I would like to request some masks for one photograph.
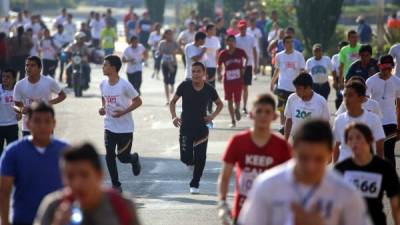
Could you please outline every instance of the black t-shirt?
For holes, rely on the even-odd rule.
[[[358,60],[353,63],[350,67],[346,76],[346,80],[348,80],[352,77],[355,76],[359,76],[366,80],[371,76],[379,72],[379,68],[377,64],[378,64],[376,59],[371,58],[371,59],[368,65],[365,67],[362,66],[361,60]]]
[[[352,158],[346,160],[336,165],[335,168],[343,174],[345,180],[355,185],[358,190],[360,190],[367,203],[369,212],[375,225],[386,225],[386,217],[383,211],[383,203],[382,205],[383,192],[385,191],[388,198],[396,196],[399,192],[399,182],[396,171],[390,163],[376,156],[374,156],[370,163],[364,166],[359,166],[355,164]]]
[[[188,80],[181,83],[177,88],[176,95],[182,97],[182,112],[181,116],[182,122],[182,128],[189,128],[187,129],[205,127],[206,125],[204,118],[207,114],[207,106],[208,102],[212,101],[212,102],[216,101],[219,97],[215,89],[206,82],[201,90],[197,91],[193,88],[192,80]]]

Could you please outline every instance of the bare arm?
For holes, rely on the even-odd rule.
[[[174,95],[174,96],[170,102],[169,107],[170,107],[170,111],[174,126],[176,127],[180,127],[182,121],[181,120],[178,116],[177,118],[176,111],[176,103],[179,99],[180,97],[178,95]]]
[[[253,51],[254,65],[254,70],[256,70],[258,65],[257,62],[258,62],[257,55],[257,51],[255,47],[253,47]]]
[[[392,214],[393,220],[395,224],[396,225],[400,225],[400,215],[399,200],[399,196],[397,195],[391,198],[390,197],[390,202]]]
[[[400,98],[397,98],[396,103],[396,110],[398,129],[400,126]]]
[[[206,48],[203,48],[202,52],[198,55],[192,57],[191,59],[196,62],[201,60],[202,59],[204,54],[205,54],[206,50]]]
[[[377,141],[376,142],[376,147],[377,155],[383,159],[384,157],[384,139],[382,139]]]
[[[332,155],[333,153],[333,163],[336,163],[338,160],[340,152],[339,148],[340,144],[340,142],[336,142],[335,146],[334,147]]]
[[[10,199],[12,188],[14,181],[14,177],[6,176],[1,176],[0,179],[0,210],[1,224],[4,225],[9,225],[9,215]]]
[[[65,100],[66,99],[66,95],[64,91],[61,91],[56,98],[53,99],[49,101],[49,104],[54,105],[59,103]]]
[[[142,58],[144,61],[148,59],[148,52],[146,49],[143,53]]]
[[[221,111],[223,107],[223,104],[220,98],[219,98],[215,101],[213,102],[216,104],[216,108],[214,112],[210,115],[213,118],[215,118]]]
[[[218,199],[221,201],[226,201],[226,197],[228,193],[229,189],[229,184],[230,178],[232,174],[234,165],[229,163],[224,163],[222,167],[221,172],[218,179]]]
[[[344,80],[344,64],[342,63],[341,62],[339,66],[339,70],[338,83],[339,89],[342,89],[343,88]]]
[[[272,91],[274,91],[274,86],[277,81],[279,77],[279,68],[276,68],[274,72],[274,74],[271,80],[270,89]]]
[[[14,101],[14,111],[18,113],[26,114],[27,113],[27,109],[22,102],[16,101]]]
[[[284,136],[286,140],[289,140],[290,135],[292,127],[292,119],[290,118],[286,118],[284,132]]]

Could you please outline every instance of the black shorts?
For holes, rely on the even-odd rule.
[[[293,92],[292,92],[285,90],[280,89],[276,89],[275,94],[277,95],[278,99],[278,108],[277,106],[278,111],[283,112],[284,112],[285,108],[288,98]]]
[[[244,74],[244,84],[250,86],[248,85],[252,85],[253,71],[253,70],[252,66],[246,66]]]
[[[207,70],[207,80],[211,80],[211,79],[215,78],[216,72],[216,68],[209,68],[205,69]]]

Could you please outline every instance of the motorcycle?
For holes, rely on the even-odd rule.
[[[82,59],[81,55],[77,54],[73,54],[71,58],[72,64],[72,84],[75,96],[76,97],[82,97],[82,93],[85,86],[85,84],[86,80],[85,80],[82,68]]]

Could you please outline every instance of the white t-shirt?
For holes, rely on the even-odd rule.
[[[50,39],[45,39],[40,42],[41,46],[42,56],[43,59],[52,60],[56,60],[57,58],[58,49],[53,46],[53,44],[56,45],[54,41]]]
[[[39,56],[39,52],[38,49],[40,45],[40,43],[38,37],[34,35],[32,38],[33,46],[30,51],[30,55],[33,56]]]
[[[255,27],[253,30],[251,27],[248,27],[246,32],[254,37],[256,42],[256,48],[258,55],[260,52],[260,47],[259,42],[260,44],[260,40],[262,37],[262,33],[259,28]]]
[[[183,31],[179,34],[178,39],[179,41],[183,41],[184,46],[185,45],[188,44],[192,42],[194,42],[194,40],[195,32],[189,32],[189,30],[185,30]]]
[[[296,182],[293,174],[295,163],[293,159],[287,163],[268,170],[262,174],[256,179],[239,216],[239,224],[244,225],[294,225],[293,216],[291,206],[293,202],[296,202],[308,211],[316,204],[320,205],[321,215],[323,217],[325,225],[370,225],[365,202],[360,193],[350,184],[346,183],[342,177],[334,171],[326,169],[324,176],[320,184],[316,187],[303,185]]]
[[[33,84],[29,81],[27,77],[17,82],[15,86],[14,91],[13,97],[15,102],[22,102],[25,107],[29,107],[33,102],[42,101],[48,103],[51,99],[53,94],[59,94],[62,90],[58,83],[50,77],[41,75],[39,81]],[[22,131],[29,131],[26,125],[27,117],[24,113],[23,120]]]
[[[28,23],[24,25],[24,29],[26,33],[27,29],[31,28],[34,36],[38,36],[42,29],[41,25],[38,23]]]
[[[299,74],[302,69],[305,69],[305,62],[303,54],[295,50],[290,54],[288,54],[284,51],[281,52],[276,55],[276,66],[279,70],[278,89],[294,92],[295,88],[292,82]]]
[[[0,32],[4,32],[8,38],[9,34],[11,27],[11,23],[10,21],[6,21],[4,20],[0,22]]]
[[[152,32],[151,32],[147,43],[151,46],[152,50],[156,50],[158,47],[158,43],[159,43],[161,39],[161,35],[160,34],[156,34],[158,33],[154,31]]]
[[[17,124],[16,114],[13,109],[14,105],[13,96],[13,90],[7,90],[3,89],[2,85],[0,85],[0,126],[8,126]]]
[[[336,55],[332,56],[331,62],[333,71],[337,72],[336,73],[337,76],[339,72],[340,61],[339,56],[339,54],[334,54]]]
[[[134,124],[131,111],[128,113],[118,118],[111,117],[115,110],[124,110],[129,107],[133,99],[139,96],[138,92],[134,88],[131,83],[121,77],[118,82],[111,86],[107,80],[103,80],[100,85],[100,89],[102,97],[105,101],[105,109],[106,113],[104,119],[104,125],[105,129],[110,131],[114,133],[130,133],[134,131]]]
[[[385,81],[379,77],[379,73],[378,73],[368,78],[366,82],[367,88],[367,93],[370,97],[378,102],[383,113],[382,122],[383,125],[392,124],[397,124],[396,105],[396,99],[400,97],[400,80],[397,76],[392,76]]]
[[[59,34],[61,33],[57,33],[53,35],[53,39],[55,44],[58,48],[62,48],[65,44],[69,43],[67,36],[66,37],[65,33]]]
[[[91,37],[95,39],[100,39],[100,35],[101,31],[105,26],[105,24],[103,20],[98,20],[100,21],[94,20],[93,19],[90,23],[91,31]]]
[[[70,23],[66,22],[65,24],[64,22],[64,33],[66,37],[68,43],[72,43],[74,40],[74,35],[75,35],[77,31],[77,27],[75,23]]]
[[[246,54],[248,59],[247,62],[247,66],[254,66],[254,58],[253,49],[258,47],[257,46],[256,40],[252,35],[248,34],[244,35],[246,36],[242,36],[239,34],[235,36],[236,38],[236,47],[244,50]]]
[[[204,56],[204,61],[206,68],[215,68],[217,67],[216,62],[217,53],[221,46],[220,43],[219,39],[215,36],[211,37],[207,37],[205,40],[204,48],[205,47],[207,48],[206,52]]]
[[[345,129],[350,123],[354,122],[358,122],[363,123],[368,126],[371,130],[373,134],[374,138],[374,142],[381,140],[385,138],[385,134],[383,129],[382,124],[378,116],[371,112],[365,111],[362,115],[358,117],[352,117],[346,112],[341,114],[336,117],[334,126],[333,130],[334,130],[335,141],[341,144],[339,148],[340,152],[338,162],[342,161],[352,156],[352,151],[349,146],[345,144],[345,134],[344,136]]]
[[[400,62],[400,44],[396,44],[392,46],[389,51],[389,54],[392,55],[395,60],[396,63],[395,68],[395,75],[398,77],[400,77],[400,64],[399,66]]]
[[[126,73],[133,73],[138,71],[142,71],[142,55],[146,50],[142,44],[138,44],[136,48],[132,48],[132,46],[128,46],[124,51],[123,53],[123,57],[129,60],[131,59],[135,59],[133,63],[129,62],[126,64]]]
[[[191,79],[192,77],[191,65],[195,62],[192,59],[192,57],[199,55],[203,50],[203,48],[201,47],[197,47],[194,43],[187,44],[184,51],[185,53],[186,62],[185,75],[185,79]]]
[[[315,57],[312,57],[307,60],[306,65],[306,70],[312,75],[313,81],[313,82],[317,84],[321,84],[325,83],[329,81],[329,74],[330,74],[332,70],[332,66],[330,58],[327,56],[323,56],[320,60],[316,60]]]
[[[287,118],[292,119],[292,125],[291,134],[296,131],[297,127],[307,120],[312,119],[321,119],[325,120],[329,122],[330,118],[330,114],[326,100],[320,95],[314,92],[312,97],[309,101],[305,102],[295,93],[291,94],[288,99],[285,109],[284,113]]]
[[[374,113],[380,118],[384,117],[383,116],[380,106],[378,102],[370,98],[368,98],[366,102],[362,103],[362,108],[367,111]],[[347,109],[344,103],[342,101],[342,103],[335,114],[337,116],[342,113],[347,112]]]
[[[54,21],[54,23],[55,27],[60,24],[62,24],[66,21],[66,17],[62,16],[64,15],[60,15],[56,17]]]

